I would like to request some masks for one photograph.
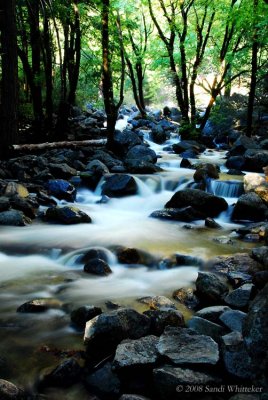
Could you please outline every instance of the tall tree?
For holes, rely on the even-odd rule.
[[[107,117],[107,146],[113,149],[114,140],[114,136],[115,126],[118,115],[118,111],[123,101],[124,77],[124,72],[125,68],[124,61],[124,56],[122,38],[122,34],[120,26],[120,20],[118,20],[121,62],[122,66],[121,71],[120,96],[119,100],[117,104],[116,103],[114,95],[113,80],[113,76],[111,63],[110,34],[110,28],[109,24],[111,12],[110,0],[102,0],[102,87],[105,110]]]
[[[0,0],[0,4],[1,22],[0,26],[1,30],[1,67],[2,71],[0,105],[0,158],[8,156],[10,146],[18,141],[18,75],[17,52],[17,40],[16,23],[15,0]]]

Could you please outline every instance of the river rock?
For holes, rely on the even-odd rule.
[[[0,197],[0,212],[5,211],[7,211],[10,207],[10,203],[8,198],[6,197]]]
[[[245,193],[247,193],[253,191],[259,186],[265,183],[265,179],[263,177],[256,173],[247,173],[244,177],[244,187]]]
[[[105,151],[101,150],[96,150],[98,151],[94,151],[94,155],[90,155],[92,156],[87,160],[88,164],[90,161],[97,160],[101,161],[103,164],[107,166],[110,171],[115,167],[116,167],[120,166],[121,168],[123,166],[123,162],[117,157],[113,154],[111,154]]]
[[[84,270],[85,272],[100,276],[107,276],[112,273],[112,271],[110,267],[107,263],[107,262],[99,258],[95,258],[90,260],[84,265]]]
[[[240,155],[244,154],[248,149],[259,149],[260,147],[252,138],[248,137],[245,135],[241,135],[234,143],[229,153],[231,156]]]
[[[174,303],[166,297],[164,296],[146,296],[148,297],[143,297],[136,300],[140,302],[140,303],[147,304],[150,308],[151,309],[155,310],[166,309],[176,309],[176,307]]]
[[[98,316],[87,322],[86,325],[84,337],[84,341],[88,351],[97,350],[99,351],[107,349],[110,351],[124,339],[137,339],[148,334],[150,330],[150,320],[147,316],[143,315],[132,309],[120,308],[117,310],[109,311]]]
[[[161,399],[166,400],[181,399],[188,396],[185,392],[185,387],[182,393],[180,391],[180,386],[188,386],[195,387],[207,385],[216,385],[222,382],[220,377],[208,371],[200,371],[193,369],[183,367],[183,368],[168,365],[164,365],[153,370],[154,380],[157,391]],[[194,398],[199,395],[195,392]],[[190,396],[193,396],[193,393],[190,393]],[[175,390],[179,387],[178,391]]]
[[[41,380],[40,385],[42,387],[47,387],[51,386],[56,387],[67,387],[71,386],[79,381],[82,370],[78,362],[73,357],[64,361],[51,371],[45,373]]]
[[[99,307],[94,306],[90,305],[92,306],[82,306],[72,311],[70,316],[72,323],[73,323],[80,328],[85,328],[86,322],[99,315],[102,313],[102,309]]]
[[[268,269],[268,246],[260,246],[262,247],[253,248],[251,251],[251,257],[255,260],[260,263],[264,266],[264,269]]]
[[[121,156],[126,155],[127,152],[133,147],[142,144],[142,140],[140,138],[137,133],[127,129],[123,130],[125,131],[120,131],[116,130],[114,136],[114,141],[116,154],[120,155]]]
[[[267,377],[268,355],[268,340],[267,342],[268,333],[268,283],[255,298],[250,305],[248,314],[247,315],[243,327],[243,334],[246,347],[251,357],[252,365],[254,366],[254,370],[259,382],[264,386],[265,390],[268,390]]]
[[[234,331],[222,337],[222,346],[221,346],[224,364],[227,371],[233,376],[245,379],[250,379],[254,374],[253,368],[250,357],[246,349],[241,333]]]
[[[191,222],[197,220],[205,219],[206,215],[203,213],[190,206],[187,207],[181,208],[168,208],[161,210],[157,210],[152,213],[151,213],[150,217],[155,218],[171,220],[178,221],[187,222]]]
[[[252,292],[253,286],[252,284],[245,284],[232,291],[226,296],[225,297],[225,302],[232,307],[239,308],[244,308],[248,306],[250,301]]]
[[[109,251],[104,248],[100,248],[96,247],[97,248],[92,248],[87,251],[83,254],[80,255],[76,260],[77,263],[81,263],[85,264],[93,259],[97,258],[105,261],[108,262],[109,258],[108,253],[109,255]]]
[[[49,180],[46,184],[45,186],[48,191],[49,194],[61,200],[61,199],[66,200],[72,202],[74,202],[76,197],[76,191],[75,187],[65,180],[59,179],[56,180]]]
[[[13,196],[10,200],[10,204],[12,208],[23,212],[25,216],[31,219],[33,219],[36,217],[36,213],[39,207],[39,205],[35,198],[32,197],[22,198],[18,196]]]
[[[136,194],[138,189],[137,186],[135,179],[132,176],[124,174],[115,174],[108,177],[107,177],[105,182],[102,188],[102,195],[106,195],[110,197],[120,197],[132,195]]]
[[[62,307],[62,303],[59,300],[55,299],[45,298],[43,299],[35,299],[27,302],[21,305],[17,308],[17,312],[24,313],[37,313],[44,312],[50,309],[58,309]]]
[[[63,163],[59,164],[55,163],[50,163],[49,166],[50,173],[56,178],[61,179],[69,179],[74,176],[77,175],[77,171],[73,168],[68,165],[69,164]]]
[[[198,277],[196,281],[196,292],[197,296],[201,298],[203,301],[214,304],[221,303],[223,300],[223,298],[229,290],[227,283],[223,281],[220,277],[213,273],[205,272],[199,272]]]
[[[268,282],[268,270],[264,271],[260,271],[254,274],[252,281],[253,284],[259,289],[263,289],[264,287]]]
[[[205,226],[209,228],[216,229],[222,229],[222,226],[216,222],[213,218],[208,217],[208,218],[205,219]]]
[[[268,215],[268,207],[266,206],[258,195],[252,192],[241,195],[234,207],[231,218],[234,221],[242,221],[240,220],[249,221],[260,221],[265,220]]]
[[[128,367],[136,367],[155,366],[159,356],[157,349],[159,338],[153,335],[148,335],[150,336],[143,337],[139,339],[131,340],[128,339],[121,342],[117,347],[115,355],[113,362],[113,368],[116,370]]]
[[[255,192],[262,200],[265,204],[267,207],[268,205],[268,182],[264,182],[266,183],[262,185],[255,188]]]
[[[101,399],[117,399],[119,395],[120,391],[120,381],[117,375],[113,370],[111,362],[108,362],[94,372],[85,376],[84,383],[91,393],[92,391],[101,397]]]
[[[255,172],[263,172],[263,168],[267,166],[268,164],[268,150],[256,149],[251,148],[246,151],[244,155],[245,161],[245,167],[244,165],[245,170]]]
[[[13,209],[1,212],[0,213],[0,225],[4,225],[9,226],[7,225],[14,226],[26,226],[32,222],[30,218],[26,217],[23,212],[16,210],[11,210]]]
[[[45,219],[52,222],[56,222],[69,225],[71,224],[86,223],[91,223],[92,221],[90,217],[85,213],[76,207],[70,206],[65,206],[63,207],[58,206],[54,207],[49,207],[46,212],[45,215]]]
[[[229,274],[233,272],[237,273],[241,273],[252,274],[262,269],[262,265],[256,261],[251,258],[247,253],[237,253],[230,256],[219,256],[209,260],[207,264],[207,268],[213,271],[227,276]]]
[[[158,310],[148,310],[143,313],[150,318],[151,322],[151,326],[150,330],[153,335],[160,336],[164,331],[167,326],[180,327],[184,327],[185,323],[183,315],[180,311],[172,309],[162,309]]]
[[[195,152],[195,155],[205,150],[205,146],[202,144],[201,144],[194,140],[184,140],[172,145],[173,150],[176,154],[180,154],[188,150],[191,150]]]
[[[93,160],[88,163],[85,168],[85,171],[81,172],[80,175],[82,182],[88,186],[90,188],[94,190],[102,177],[103,176],[109,173],[109,170],[107,166],[99,160]]]
[[[226,332],[227,334],[226,329],[222,326],[208,320],[200,317],[198,316],[194,316],[187,322],[187,326],[199,334],[204,335],[206,335],[210,337],[218,343],[220,339]]]
[[[193,177],[196,183],[201,181],[206,182],[207,178],[218,179],[219,177],[219,173],[220,171],[218,166],[214,164],[208,163],[202,163],[195,166],[196,170]]]
[[[23,400],[27,398],[27,397],[23,390],[18,387],[12,383],[6,380],[2,379],[0,379],[0,398],[3,400]]]
[[[116,250],[116,254],[118,258],[118,262],[124,264],[140,264],[149,266],[155,264],[156,260],[151,254],[139,249],[133,248],[126,248],[122,247],[124,248],[119,248]]]
[[[190,329],[185,328],[167,327],[164,332],[160,337],[158,347],[159,353],[169,359],[174,364],[211,364],[213,365],[217,363],[219,359],[219,352],[217,344],[210,336],[200,335]]]
[[[219,306],[212,306],[204,308],[200,309],[202,310],[197,311],[195,315],[199,317],[203,318],[217,324],[221,323],[220,322],[220,317],[224,312],[231,311],[231,309],[229,306],[221,305]]]
[[[151,174],[157,172],[161,172],[162,170],[159,166],[154,164],[154,163],[144,160],[134,159],[129,159],[125,161],[126,168],[129,173],[142,174]]]
[[[195,189],[184,189],[186,190],[181,190],[175,193],[170,200],[166,203],[165,208],[179,208],[186,207],[190,205],[198,211],[205,214],[207,218],[208,217],[215,217],[221,212],[228,208],[228,204],[224,199],[205,192],[201,190]]]
[[[158,125],[153,126],[151,132],[151,137],[153,141],[154,142],[158,144],[162,144],[166,142],[170,137],[170,133],[167,132],[161,124],[156,124]]]
[[[148,147],[144,145],[136,145],[130,149],[126,155],[126,159],[125,157],[126,162],[130,160],[137,160],[144,161],[148,161],[152,163],[156,163],[157,159],[157,155],[156,154],[153,150]]]
[[[29,193],[26,187],[23,185],[19,183],[13,182],[8,182],[4,192],[4,195],[7,197],[17,196],[23,198],[25,198],[29,196]]]
[[[226,162],[226,167],[231,170],[236,170],[241,171],[245,166],[245,159],[244,157],[239,155],[240,156],[233,156],[229,157],[227,161]]]
[[[195,296],[193,288],[181,288],[176,290],[175,290],[172,295],[173,298],[190,309],[195,309],[199,306],[200,302],[200,301],[196,295]]]
[[[237,310],[230,310],[222,313],[219,318],[222,323],[228,328],[232,331],[237,331],[241,333],[242,333],[242,326],[244,321],[247,314],[241,311]]]

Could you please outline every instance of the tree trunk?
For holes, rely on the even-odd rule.
[[[0,157],[2,158],[9,155],[9,150],[11,145],[17,142],[18,138],[18,75],[17,52],[16,12],[15,11],[15,0],[0,0],[0,12],[2,13],[1,24],[1,60],[2,74],[1,87],[0,110]]]
[[[45,73],[46,87],[46,97],[45,101],[46,109],[46,116],[45,121],[46,129],[50,131],[52,127],[53,104],[52,93],[53,95],[52,64],[52,43],[50,31],[49,26],[49,21],[47,16],[45,13],[44,18],[44,31],[43,35],[44,49],[43,53]]]
[[[256,26],[256,15],[258,3],[258,0],[253,0],[254,2],[253,6],[254,8],[254,23],[255,23],[253,39],[252,47],[251,66],[251,73],[250,88],[248,100],[247,119],[247,125],[246,134],[249,138],[252,134],[252,128],[253,118],[254,104],[256,88],[257,79],[258,61],[257,56],[258,58],[258,38],[257,40],[258,33],[258,29]]]
[[[81,54],[81,38],[80,19],[78,7],[78,0],[74,0],[74,4],[73,4],[75,16],[75,20],[72,29],[74,38],[73,45],[73,49],[71,49],[73,55],[71,60],[69,60],[69,90],[68,101],[71,105],[75,105],[76,93],[78,83],[80,66]]]
[[[103,0],[102,15],[102,86],[104,101],[105,109],[107,116],[107,146],[113,148],[115,126],[117,118],[118,111],[115,105],[114,98],[112,76],[110,61],[109,36],[109,16],[110,0]]]

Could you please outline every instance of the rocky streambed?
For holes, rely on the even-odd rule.
[[[207,149],[202,142],[179,140],[177,125],[163,118],[144,120],[132,116],[115,135],[115,152],[108,151],[102,143],[61,149],[35,150],[34,154],[19,154],[1,164],[0,235],[1,304],[0,309],[0,398],[69,399],[167,399],[184,398],[239,399],[248,398],[265,399],[267,391],[267,304],[268,215],[267,184],[263,168],[268,164],[264,138],[253,140],[231,133],[228,150]],[[80,117],[84,132],[86,125],[84,119]]]

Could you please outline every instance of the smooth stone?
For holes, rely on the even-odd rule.
[[[260,263],[265,267],[264,269],[268,268],[268,246],[260,246],[262,247],[253,248],[251,251],[251,255],[253,259]]]
[[[56,299],[45,298],[43,299],[35,299],[27,302],[21,305],[17,308],[17,312],[24,313],[37,313],[44,312],[50,309],[60,309],[62,306],[62,302]]]
[[[164,309],[168,309],[173,308],[171,309],[176,309],[175,303],[168,299],[167,297],[163,296],[146,296],[148,297],[143,297],[136,300],[140,302],[141,303],[146,304],[151,308],[149,309],[157,310]]]
[[[111,197],[121,197],[125,196],[134,195],[136,194],[138,189],[137,186],[136,182],[132,176],[124,174],[115,174],[106,178],[106,180],[102,188],[102,195],[105,195]]]
[[[227,304],[233,307],[238,308],[243,308],[248,307],[254,285],[252,284],[245,284],[230,292],[224,299]]]
[[[31,219],[25,216],[23,212],[16,210],[10,210],[6,211],[0,212],[0,225],[11,226],[26,226],[32,223]]]
[[[76,207],[70,206],[66,206],[62,207],[56,206],[57,207],[52,207],[48,208],[45,214],[45,218],[49,221],[54,222],[56,222],[69,225],[71,224],[86,223],[91,223],[92,221],[90,217],[85,213]]]
[[[90,260],[84,265],[84,272],[100,276],[107,276],[112,273],[112,271],[110,267],[107,262],[99,258],[95,258]]]
[[[186,306],[187,308],[192,309],[196,309],[200,303],[200,301],[194,293],[194,292],[193,288],[182,288],[175,290],[172,295],[173,298],[177,301]]]
[[[200,317],[196,316],[194,316],[188,321],[187,326],[192,329],[199,334],[204,335],[206,335],[210,337],[217,342],[219,342],[220,338],[226,333],[226,329],[220,325],[217,324]]]
[[[202,310],[197,311],[195,315],[199,317],[203,318],[215,323],[220,323],[220,317],[223,313],[227,311],[231,311],[231,309],[229,306],[223,305],[219,305],[221,306],[212,306],[204,308],[200,309]]]
[[[223,324],[227,327],[232,331],[237,331],[241,333],[242,333],[242,329],[243,323],[247,314],[241,311],[237,310],[228,310],[230,311],[226,311],[220,315],[219,319],[223,322]]]
[[[213,273],[207,272],[199,272],[198,277],[196,281],[196,295],[205,301],[216,304],[223,301],[223,298],[229,291],[228,285],[220,277]]]

